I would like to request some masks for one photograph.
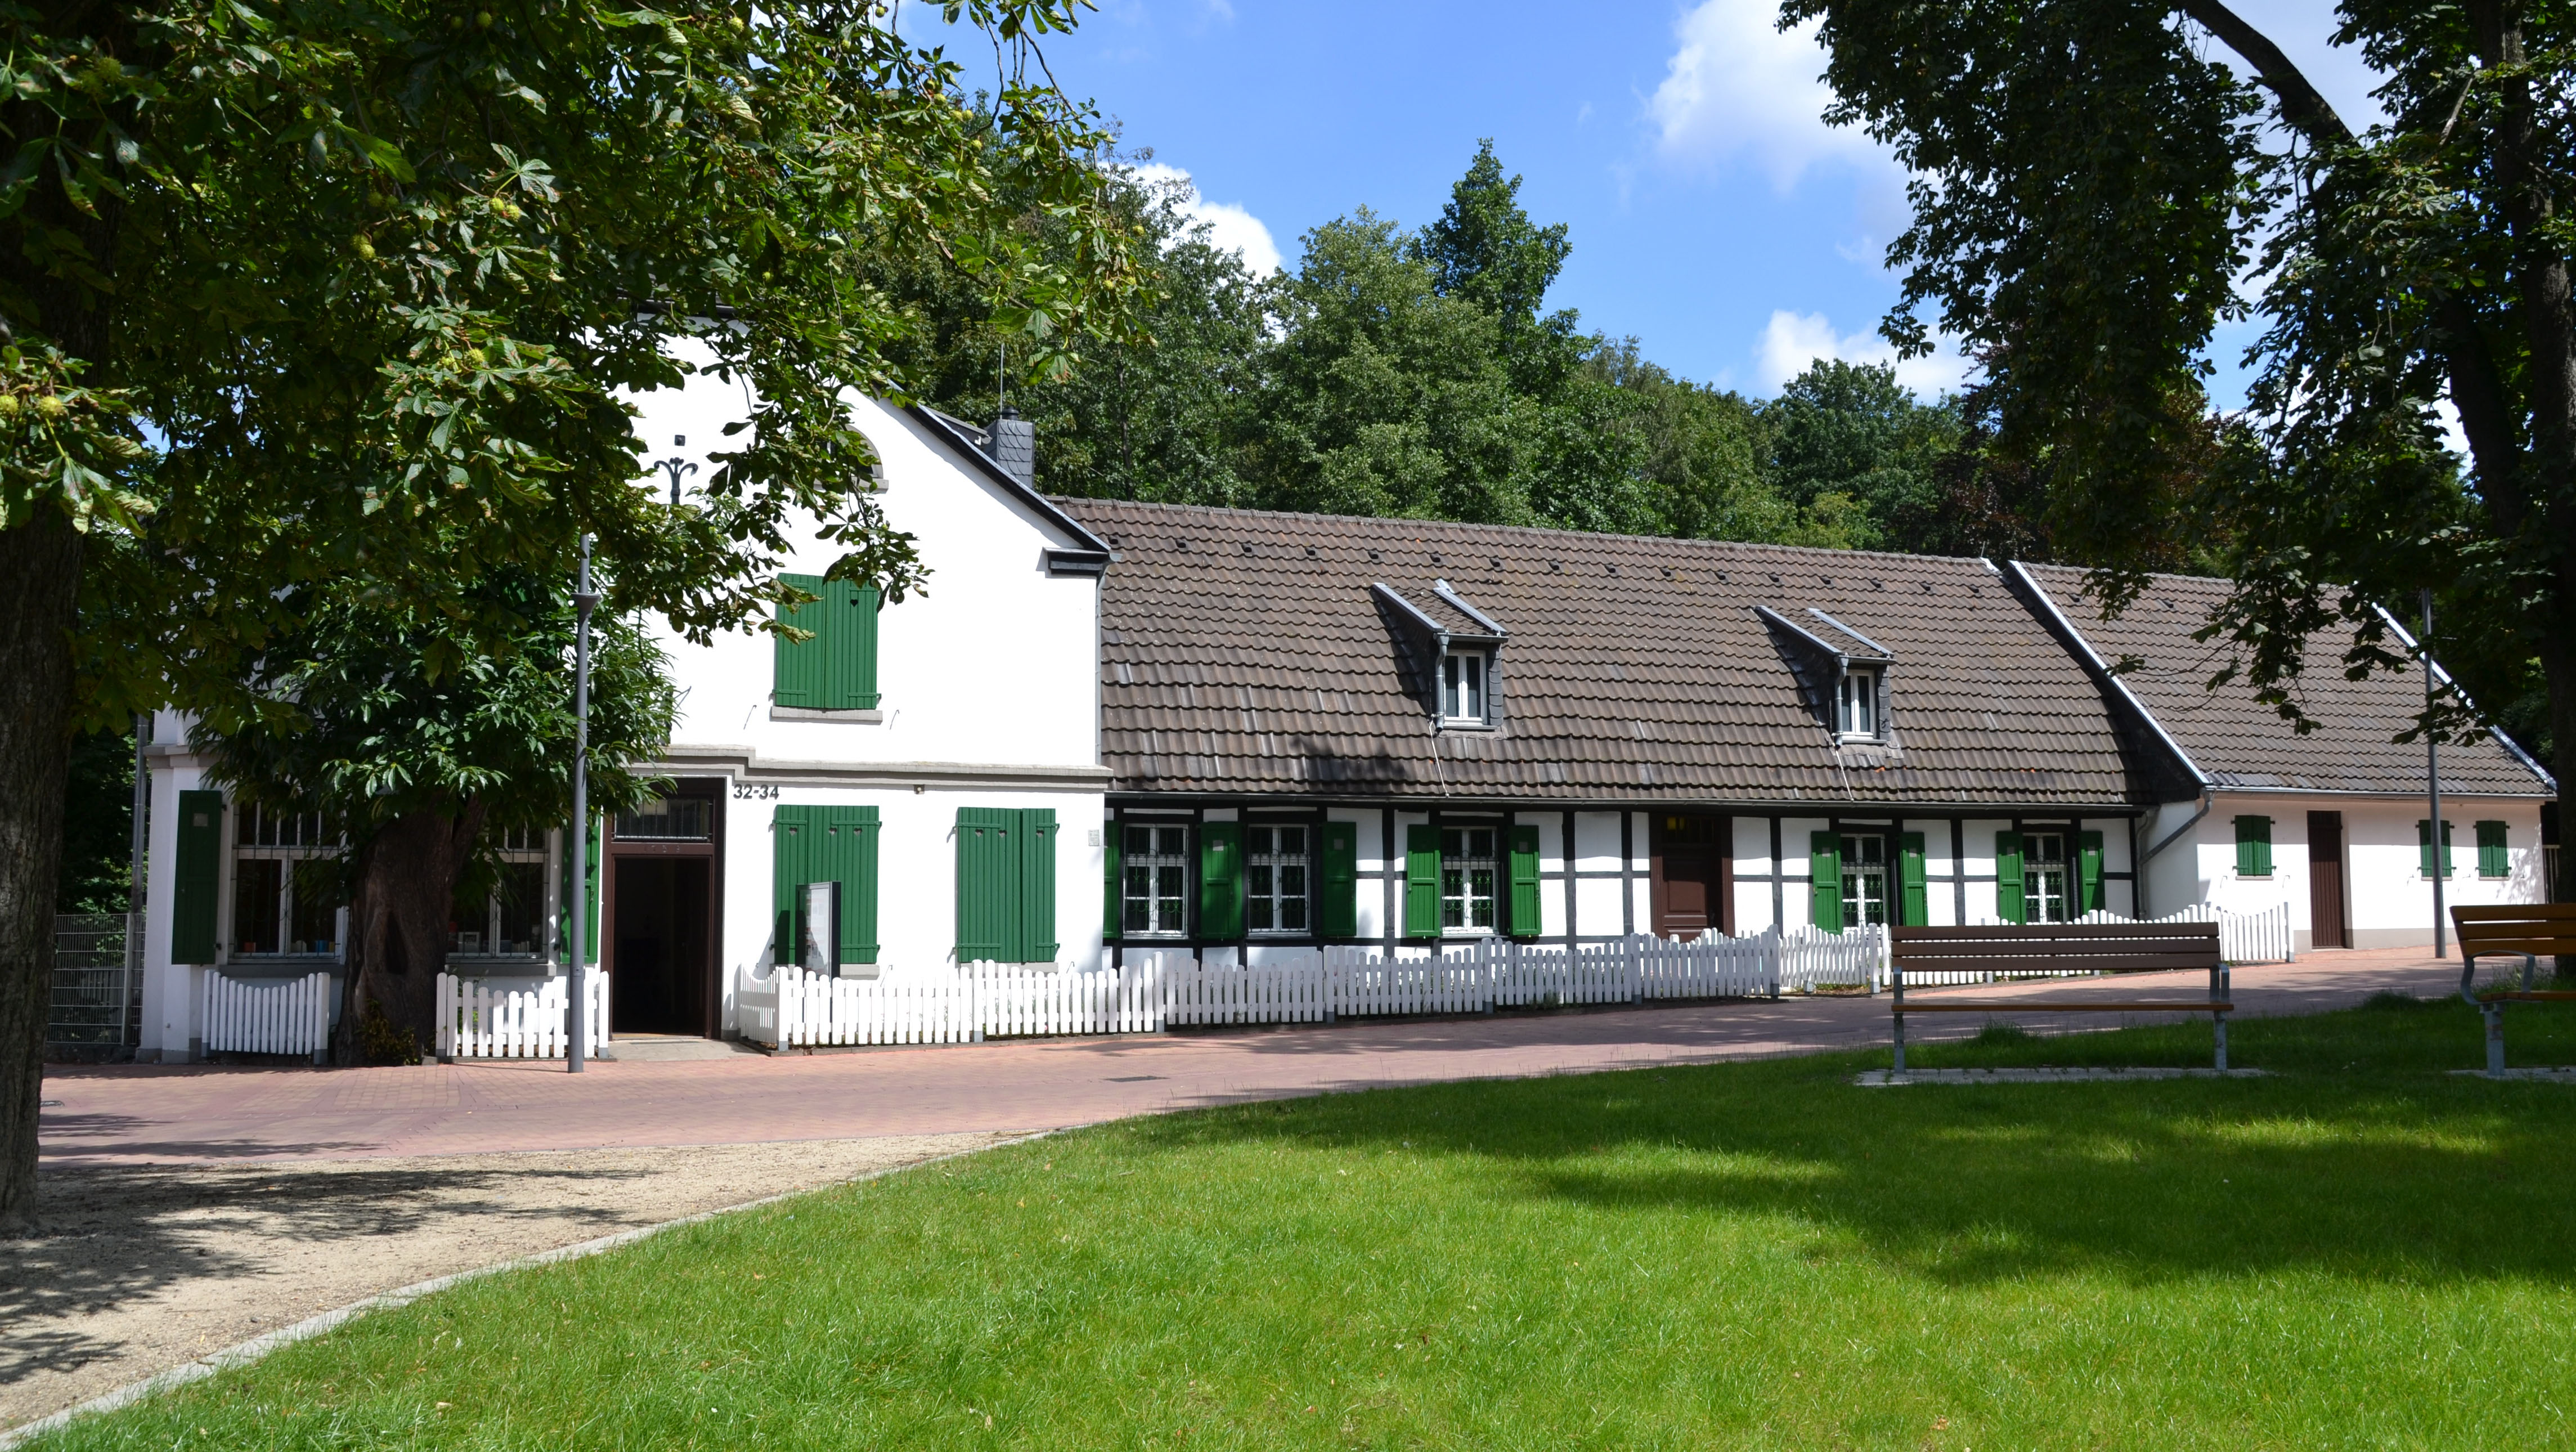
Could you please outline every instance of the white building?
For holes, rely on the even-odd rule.
[[[2137,601],[2111,622],[2081,598],[2081,570],[2020,566],[2035,601],[2098,675],[2131,737],[2157,806],[2142,825],[2145,897],[2155,913],[2205,902],[2239,912],[2288,905],[2298,948],[2431,946],[2435,913],[2426,747],[2394,742],[2424,705],[2419,675],[2344,679],[2335,641],[2314,641],[2297,695],[2318,726],[2304,736],[2242,683],[2211,692],[2205,685],[2227,662],[2225,641],[2192,639],[2227,593],[2227,581],[2155,575]],[[2552,777],[2498,731],[2476,742],[2440,748],[2445,906],[2542,901],[2546,897],[2540,809],[2556,793]],[[2393,647],[2411,651],[2414,638],[2390,619]],[[2103,666],[2125,656],[2138,664],[2115,675]]]
[[[1097,737],[1097,597],[1106,548],[987,452],[983,433],[931,411],[857,399],[852,413],[882,459],[878,499],[892,527],[913,534],[930,573],[926,591],[880,609],[873,593],[820,579],[840,551],[806,529],[784,571],[822,599],[794,617],[817,638],[793,645],[747,630],[702,647],[666,636],[680,707],[667,759],[649,764],[675,781],[664,802],[599,824],[590,955],[608,972],[616,1034],[727,1034],[738,975],[800,939],[799,886],[839,882],[838,959],[849,973],[975,959],[1087,962],[1098,955],[1103,783]],[[207,789],[182,718],[164,712],[153,731],[142,1058],[178,1060],[200,1052],[205,975],[277,980],[343,967],[346,912],[335,902],[298,902],[293,860],[336,852],[317,820],[274,822]],[[504,845],[519,889],[456,919],[451,968],[508,985],[562,971],[564,833]],[[654,452],[706,470],[726,424],[744,415],[739,390],[703,374],[687,389],[642,397],[638,431]]]
[[[2301,947],[2429,944],[2433,912],[2421,749],[2391,743],[2421,702],[2416,684],[2320,669],[2301,689],[2324,729],[2302,737],[2241,686],[2210,693],[2211,648],[2192,640],[2226,583],[2163,576],[2116,622],[2080,601],[2080,572],[2008,563],[1040,497],[1026,426],[1005,418],[996,438],[928,410],[854,399],[853,415],[882,458],[879,503],[931,568],[928,591],[894,606],[822,577],[839,550],[806,532],[783,571],[820,599],[794,617],[811,642],[740,631],[703,647],[667,638],[680,703],[662,802],[600,824],[588,892],[617,1035],[729,1036],[743,976],[785,958],[832,961],[845,976],[979,960],[1090,965],[1137,950],[1186,949],[1216,963],[1343,943],[1414,955],[1484,936],[1581,946],[1633,935],[2071,920],[2088,912],[2289,911]],[[294,861],[338,851],[316,820],[272,821],[207,789],[178,718],[162,716],[153,751],[143,1057],[195,1057],[208,975],[269,980],[342,969],[344,913],[299,896]],[[2500,736],[2442,754],[2452,904],[2541,898],[2540,808],[2554,786]],[[507,986],[563,971],[566,843],[561,831],[505,844],[511,888],[456,916],[449,968]],[[743,407],[739,391],[703,374],[690,388],[641,398],[640,434],[685,484]],[[811,885],[838,892],[836,928],[802,915]]]

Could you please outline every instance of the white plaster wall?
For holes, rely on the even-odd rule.
[[[1579,870],[1585,872],[1618,872],[1621,867],[1620,814],[1613,812],[1577,812],[1576,817],[1576,851]],[[1587,923],[1584,932],[1598,931]]]
[[[1966,923],[1985,924],[1999,921],[1997,887],[1993,879],[1997,870],[1996,845],[1997,834],[2013,828],[2010,819],[1971,819],[1962,824],[1963,869],[1969,880],[1966,884]]]
[[[1561,811],[1517,812],[1512,821],[1536,828],[1539,847],[1539,870],[1541,878],[1538,887],[1541,922],[1540,937],[1560,938],[1568,932],[1566,905],[1562,875],[1566,868]]]
[[[886,481],[879,499],[891,526],[913,534],[930,572],[927,590],[881,610],[879,624],[880,721],[770,719],[774,648],[771,636],[746,628],[699,647],[659,629],[681,697],[675,745],[748,747],[771,760],[823,762],[924,762],[1088,766],[1098,763],[1097,579],[1047,575],[1043,550],[1075,543],[978,471],[954,461],[915,420],[872,400],[855,400],[854,416],[883,458]],[[823,574],[842,551],[806,520],[793,531],[781,573]],[[655,421],[646,437],[713,437],[715,429],[693,422],[678,430]],[[648,416],[672,412],[656,394],[643,402]]]
[[[202,787],[203,772],[191,758],[156,752],[148,758],[147,863],[143,999],[138,1058],[146,1062],[185,1062],[193,1058],[193,1047],[202,1036],[203,967],[171,962],[178,795]],[[180,718],[166,711],[154,717],[153,732],[155,743],[171,743],[185,732]]]
[[[2330,810],[2343,814],[2347,915],[2353,947],[2431,946],[2433,914],[2432,885],[2422,872],[2416,823],[2427,815],[2425,802],[2412,798],[2308,797],[2218,793],[2207,815],[2152,860],[2149,909],[2160,915],[2205,901],[2235,912],[2261,912],[2286,903],[2301,945],[2313,941],[2308,812]],[[2452,824],[2452,874],[2445,885],[2445,907],[2540,901],[2542,895],[2538,800],[2523,798],[2446,798],[2443,813]],[[2247,878],[2236,871],[2235,818],[2246,815],[2271,817],[2273,874]],[[2506,822],[2510,873],[2502,878],[2480,878],[2474,824],[2482,819]],[[2178,815],[2168,806],[2163,830],[2173,830],[2195,804],[2185,804]]]
[[[1326,811],[1327,820],[1355,823],[1357,935],[1361,940],[1381,940],[1387,931],[1386,903],[1384,874],[1388,867],[1388,855],[1383,837],[1384,823],[1382,814],[1374,809],[1339,808]]]
[[[954,827],[959,807],[1053,808],[1058,826],[1055,871],[1057,962],[1088,966],[1098,962],[1103,936],[1104,819],[1098,794],[1079,792],[831,787],[787,785],[775,801],[727,801],[722,941],[726,1025],[735,1024],[733,1000],[744,972],[768,961],[773,924],[773,810],[780,806],[875,806],[879,815],[879,971],[935,967],[953,962],[956,890]]]

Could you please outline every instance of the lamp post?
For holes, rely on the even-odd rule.
[[[591,587],[590,560],[593,537],[586,533],[581,537],[578,582],[574,597],[578,617],[576,647],[576,749],[573,780],[573,829],[572,878],[566,893],[570,916],[570,976],[567,1009],[567,1072],[577,1074],[584,1072],[585,1047],[587,886],[590,869],[588,843],[589,813],[587,797],[587,723],[589,704],[590,626],[593,611],[602,597]]]
[[[2435,702],[2434,666],[2430,652],[2433,623],[2432,593],[2428,587],[2419,592],[2423,631],[2419,652],[2422,658],[2427,726],[2428,793],[2430,814],[2427,830],[2432,893],[2435,958],[2441,959],[2447,956],[2444,892],[2448,868],[2438,772],[2438,734],[2429,726]]]

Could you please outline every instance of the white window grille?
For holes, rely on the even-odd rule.
[[[2026,919],[2034,923],[2064,923],[2072,920],[2070,869],[2066,835],[2062,833],[2026,833],[2023,840]]]
[[[320,812],[281,812],[251,802],[234,806],[235,824],[230,956],[334,954],[340,950],[342,894],[339,890],[338,861],[344,849],[338,833],[329,830]]]
[[[1441,869],[1442,925],[1445,934],[1464,936],[1488,936],[1497,929],[1496,892],[1498,873],[1497,844],[1499,829],[1492,827],[1443,828]]]
[[[1122,934],[1126,936],[1185,936],[1187,932],[1188,828],[1182,825],[1126,824],[1123,828],[1122,885]]]
[[[1303,825],[1255,825],[1246,828],[1246,929],[1251,933],[1305,934],[1309,926],[1309,830]]]
[[[1843,925],[1847,929],[1888,924],[1888,866],[1884,834],[1854,834],[1841,837],[1841,888]]]

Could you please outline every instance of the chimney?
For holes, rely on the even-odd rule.
[[[1035,445],[1033,424],[1020,418],[1015,408],[1004,405],[992,431],[991,455],[1004,470],[1033,490],[1035,486]]]

